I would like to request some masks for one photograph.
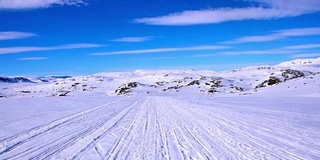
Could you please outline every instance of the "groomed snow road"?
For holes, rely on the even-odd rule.
[[[175,99],[167,97],[143,97],[139,98],[131,98],[114,101],[103,105],[96,106],[30,129],[17,134],[11,135],[0,139],[0,159],[131,159],[144,159],[148,160],[155,159],[245,159],[320,159],[320,115],[316,113],[302,113],[291,111],[268,109],[251,105],[243,107],[231,104],[220,104],[213,101],[205,105],[200,103]],[[109,110],[113,107],[112,112]]]

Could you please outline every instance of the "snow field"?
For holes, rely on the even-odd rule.
[[[279,98],[262,98],[257,96],[237,97],[215,97],[205,96],[200,99],[185,97],[144,96],[137,96],[128,98],[117,99],[104,104],[84,109],[59,119],[48,115],[43,117],[54,121],[10,135],[8,132],[6,137],[1,137],[0,159],[320,159],[320,114],[319,107],[313,104],[320,104],[320,100],[312,97],[300,97],[300,100],[308,100],[308,102],[302,101],[279,101]],[[307,106],[305,112],[303,107],[310,104],[314,106]],[[31,117],[24,121],[32,121]],[[8,125],[15,127],[14,123]]]

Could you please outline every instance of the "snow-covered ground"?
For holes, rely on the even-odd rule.
[[[67,77],[32,77],[27,79],[7,77],[1,79],[0,90],[0,159],[177,159],[316,159],[320,159],[320,58],[307,60],[297,60],[280,64],[276,66],[267,66],[249,67],[231,71],[220,72],[187,70],[155,71],[141,70],[129,73],[102,73],[89,76]]]

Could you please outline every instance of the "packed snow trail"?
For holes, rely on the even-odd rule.
[[[278,111],[250,106],[245,107],[221,104],[212,101],[204,105],[175,99],[167,97],[137,97],[120,100],[97,106],[52,122],[0,140],[0,159],[148,159],[265,159],[320,159],[320,115],[302,114],[283,111]],[[112,113],[109,108],[113,108]]]

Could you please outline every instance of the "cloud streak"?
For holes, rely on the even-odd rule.
[[[252,20],[269,19],[286,17],[291,16],[298,16],[292,11],[280,11],[277,9],[267,9],[259,7],[253,7],[249,8],[224,8],[208,10],[194,10],[184,11],[179,13],[175,13],[164,16],[148,18],[135,19],[134,22],[138,23],[142,23],[150,25],[170,25],[174,26],[192,25],[202,24],[219,23],[230,21]]]
[[[293,50],[277,49],[273,49],[269,50],[259,50],[243,51],[237,51],[225,52],[221,52],[217,54],[224,55],[231,55],[229,56],[238,55],[266,55],[283,54],[289,54],[298,53],[302,52],[298,50]]]
[[[10,54],[26,52],[43,51],[59,50],[72,49],[90,48],[99,47],[103,46],[104,45],[95,44],[91,44],[83,43],[81,44],[70,44],[57,46],[49,47],[35,47],[31,46],[21,47],[12,47],[0,48],[0,54]]]
[[[296,12],[304,13],[308,13],[312,12],[319,11],[320,3],[318,0],[247,0],[250,1],[254,1],[265,5],[272,8],[276,8],[284,10],[293,10]]]
[[[86,3],[82,0],[0,0],[0,9],[16,10],[21,9],[31,9],[42,8],[46,8],[50,7],[54,5],[61,5],[59,6],[67,5],[72,5],[76,6],[85,4]]]
[[[10,31],[6,32],[0,32],[0,41],[7,40],[22,39],[23,39],[27,38],[32,37],[37,35],[33,33],[21,32],[13,31]]]
[[[262,20],[275,19],[287,17],[293,17],[314,12],[320,11],[320,1],[316,0],[303,0],[305,1],[297,0],[250,0],[258,3],[262,6],[260,7],[232,8],[222,8],[202,10],[189,10],[156,17],[151,17],[135,19],[132,21],[136,23],[141,23],[149,25],[173,25],[171,26],[187,25],[210,24],[219,23],[231,21],[254,20]]]
[[[311,58],[320,57],[320,53],[308,53],[306,54],[295,54],[290,56],[290,58],[294,59],[301,58]]]
[[[309,52],[319,52],[319,49],[317,50],[311,50],[309,49],[314,49],[320,48],[320,44],[304,44],[302,45],[288,46],[280,48],[275,49],[261,50],[252,50],[238,51],[234,51],[220,52],[213,54],[202,54],[191,56],[194,57],[212,57],[222,55],[229,56],[248,55],[267,55],[284,54],[303,55],[307,55],[312,53]]]
[[[46,57],[27,57],[23,58],[19,58],[18,60],[25,61],[31,61],[44,60],[49,59]]]
[[[285,47],[285,49],[291,49],[289,50],[295,49],[293,50],[300,49],[309,49],[320,48],[320,44],[306,44],[302,45],[298,45]]]
[[[231,47],[225,46],[193,46],[195,47],[190,47],[172,48],[158,48],[152,49],[134,50],[129,50],[112,52],[94,53],[90,54],[93,56],[98,56],[115,55],[134,54],[138,54],[155,53],[171,52],[188,51],[192,51],[209,50],[214,50],[227,49]]]
[[[213,54],[200,54],[192,56],[193,57],[203,58],[206,57],[212,57],[224,55],[225,56],[231,56],[248,55],[267,55],[284,54],[291,54],[300,53],[301,51],[296,50],[292,50],[276,49],[272,49],[270,50],[255,50],[237,51],[220,52]]]
[[[143,42],[147,41],[151,39],[151,37],[122,37],[124,38],[120,38],[112,40],[112,41],[119,42],[128,42],[130,43]]]
[[[266,35],[247,36],[238,38],[230,41],[224,42],[220,42],[222,43],[229,44],[246,43],[259,42],[263,42],[274,41],[291,37],[310,36],[320,35],[320,27],[315,27],[311,28],[303,28],[289,29],[285,30],[273,31],[273,33]]]

